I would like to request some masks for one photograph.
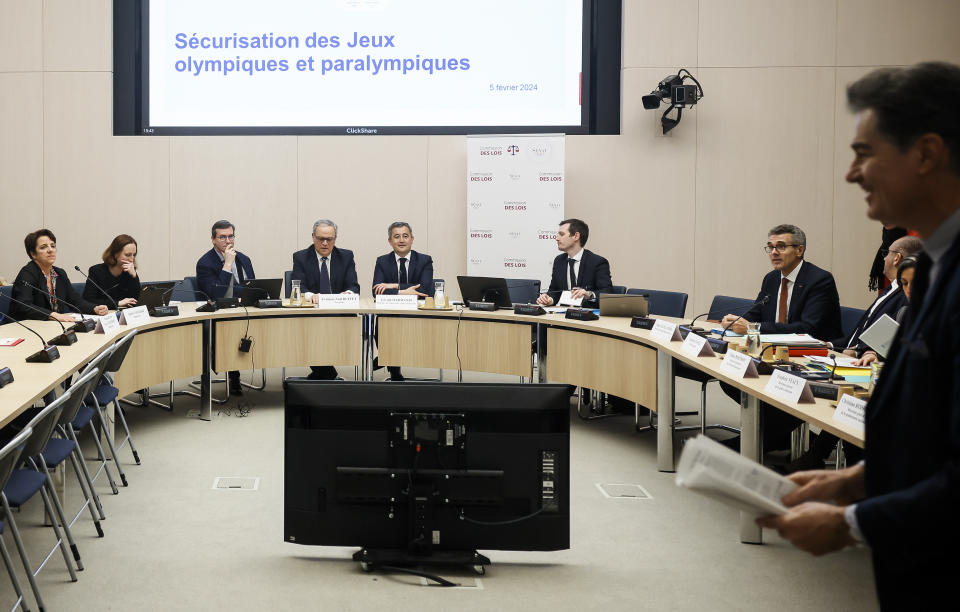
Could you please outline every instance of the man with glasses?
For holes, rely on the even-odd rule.
[[[759,322],[761,334],[807,334],[824,341],[842,336],[839,296],[832,274],[804,260],[806,240],[804,231],[795,225],[783,224],[770,229],[764,248],[774,269],[764,277],[755,307],[743,315],[729,314],[722,319],[722,325],[737,333],[746,334],[746,321]],[[764,440],[767,447],[774,450],[789,448],[789,433],[802,423],[799,419],[765,404],[760,404],[764,414]],[[726,394],[739,403],[740,391],[729,384],[720,383]],[[739,437],[722,441],[729,446],[739,450]]]
[[[213,224],[211,231],[212,248],[199,259],[196,265],[196,275],[198,287],[208,300],[234,296],[234,287],[248,280],[254,279],[255,275],[250,258],[235,249],[235,226],[227,220],[219,220]],[[242,395],[239,371],[229,371],[228,376],[231,395]]]
[[[360,289],[355,268],[353,252],[335,246],[337,235],[337,225],[329,219],[322,219],[315,222],[312,231],[312,245],[293,254],[293,269],[291,279],[301,281],[301,290],[305,299],[318,303],[320,294],[358,293]],[[339,377],[334,366],[311,366],[310,378],[318,380],[334,380]]]

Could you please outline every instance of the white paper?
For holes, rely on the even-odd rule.
[[[857,368],[869,371],[870,367],[857,366],[853,364],[858,358],[840,355],[835,355],[837,367],[846,368]],[[834,363],[832,359],[828,356],[808,355],[807,359],[814,362],[820,363],[833,368]]]
[[[792,481],[716,442],[701,434],[685,443],[677,468],[676,484],[740,509],[760,515],[783,514],[786,510],[781,501],[782,497],[798,487]]]
[[[315,294],[318,298],[317,309],[334,309],[355,308],[359,307],[359,294]]]
[[[111,313],[97,318],[97,324],[95,329],[95,333],[103,333],[112,332],[120,327],[119,321],[114,313]]]
[[[715,354],[706,338],[692,332],[689,332],[681,347],[682,351],[694,357],[701,357],[714,356]]]
[[[653,327],[651,330],[651,337],[661,341],[668,342],[676,340],[678,341],[682,339],[677,328],[677,324],[658,319],[656,319]]]
[[[578,298],[574,299],[571,294],[571,291],[565,289],[562,293],[557,303],[560,305],[564,305],[577,307],[581,306],[583,298]]]
[[[815,344],[824,344],[819,340],[808,334],[761,334],[760,339],[761,343],[768,343],[782,345],[795,345],[800,344],[804,345]]]
[[[862,434],[865,430],[865,415],[866,401],[849,394],[844,394],[839,401],[832,419],[855,429]]]
[[[860,340],[869,346],[874,350],[882,357],[886,357],[890,349],[897,332],[899,326],[889,315],[883,314],[877,321],[861,334]]]
[[[150,321],[150,317],[148,311],[147,306],[136,306],[138,307],[129,308],[121,311],[121,316],[120,323],[125,325],[145,323]]]
[[[746,377],[755,378],[759,376],[753,359],[748,355],[729,348],[728,349],[720,366],[721,371],[739,380]]]
[[[417,310],[418,306],[418,300],[416,295],[375,295],[375,305],[377,309],[410,310]]]
[[[778,369],[774,369],[773,373],[765,388],[765,392],[787,403],[795,404],[802,403],[812,403],[815,401],[807,380],[801,377],[795,376]]]

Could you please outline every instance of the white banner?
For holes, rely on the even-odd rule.
[[[549,286],[553,260],[559,253],[555,240],[559,222],[564,219],[564,186],[565,140],[563,136],[474,136],[468,138],[467,213],[467,275],[541,280],[541,292]]]

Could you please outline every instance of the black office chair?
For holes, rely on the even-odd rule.
[[[206,298],[197,295],[196,288],[196,276],[191,277],[184,277],[184,279],[178,281],[174,287],[170,297],[171,301],[189,302],[198,301]]]
[[[627,287],[622,285],[613,285],[610,291],[604,292],[599,293],[620,294],[626,294],[627,290]]]
[[[541,281],[538,279],[505,279],[510,299],[512,303],[516,304],[535,303],[540,294]]]
[[[292,270],[284,271],[284,294],[285,298],[290,298],[292,286],[291,285]]]
[[[627,294],[642,295],[647,295],[649,314],[681,318],[685,315],[686,306],[688,299],[688,293],[659,290],[630,288],[626,292]]]
[[[865,312],[865,310],[851,307],[842,306],[840,307],[841,315],[841,328],[843,336],[846,337],[852,334],[860,320]]]

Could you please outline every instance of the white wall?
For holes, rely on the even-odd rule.
[[[566,210],[591,224],[590,248],[610,258],[616,284],[687,291],[692,295],[687,314],[704,311],[714,293],[754,296],[769,265],[761,248],[767,228],[784,221],[798,224],[808,232],[808,259],[835,272],[843,304],[864,306],[870,301],[865,282],[881,228],[866,219],[860,190],[843,183],[853,125],[843,101],[845,85],[874,67],[937,59],[960,62],[960,40],[953,31],[960,20],[960,1],[934,0],[624,0],[622,135],[568,137]],[[465,137],[440,136],[376,137],[112,137],[111,0],[0,0],[0,215],[6,240],[0,243],[0,275],[11,279],[26,260],[21,236],[44,225],[57,233],[62,267],[92,265],[115,234],[125,232],[138,238],[142,278],[163,280],[192,274],[195,261],[207,248],[210,223],[224,216],[236,223],[239,248],[252,257],[258,276],[277,276],[290,267],[291,252],[307,245],[313,220],[329,216],[340,224],[339,246],[356,250],[361,285],[369,286],[375,256],[387,251],[385,226],[399,218],[414,225],[418,250],[431,253],[447,280],[465,271]],[[659,112],[643,111],[639,98],[677,68],[688,67],[703,84],[706,97],[669,136],[659,135]]]

